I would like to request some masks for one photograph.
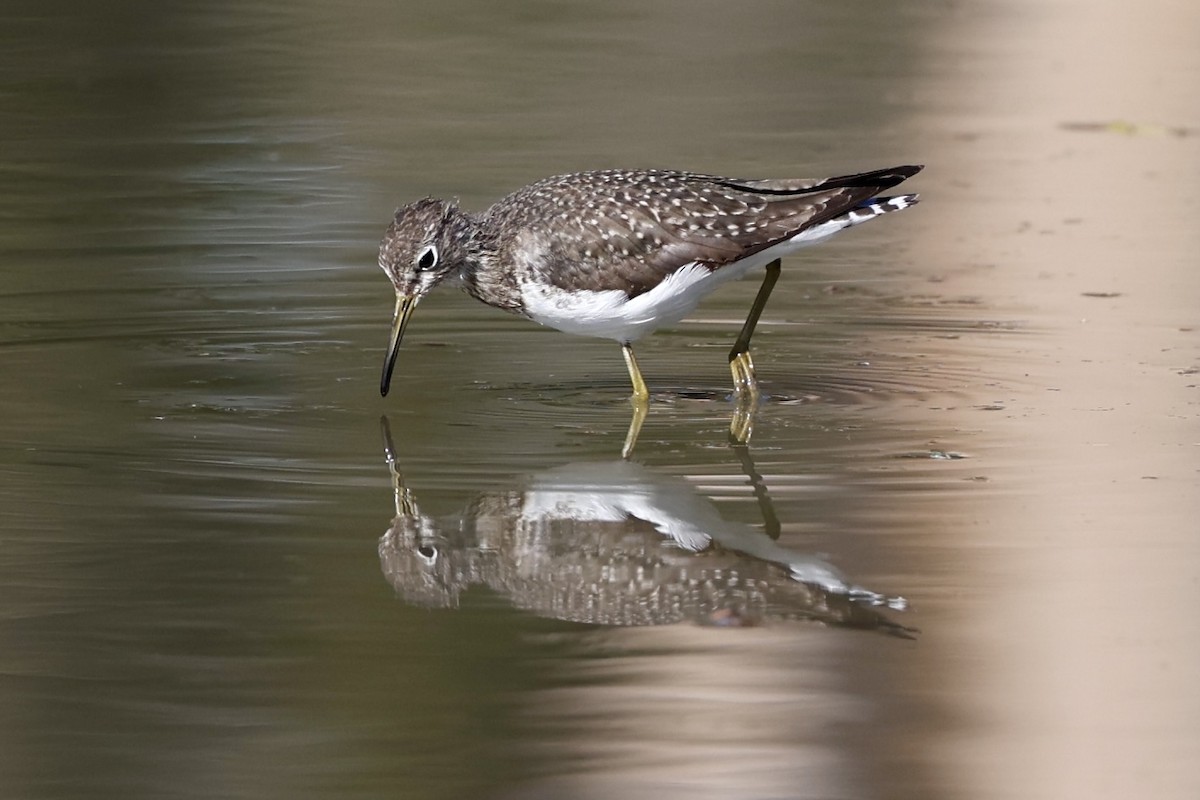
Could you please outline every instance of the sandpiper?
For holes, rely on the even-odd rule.
[[[750,338],[779,274],[781,257],[825,239],[842,230],[917,203],[917,195],[879,196],[923,168],[919,166],[901,166],[835,178],[747,180],[668,170],[609,170],[584,172],[546,178],[506,196],[480,215],[461,210],[455,202],[428,197],[398,209],[380,245],[379,264],[395,286],[396,304],[380,390],[386,396],[403,334],[420,299],[442,282],[458,284],[477,300],[568,333],[613,339],[621,345],[632,385],[635,406],[644,408],[650,395],[633,353],[632,344],[661,326],[677,323],[717,286],[764,266],[766,276],[728,358],[738,399],[757,399],[760,393],[749,351]]]

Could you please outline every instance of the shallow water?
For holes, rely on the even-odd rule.
[[[1197,591],[1200,581],[1200,292],[1195,87],[1200,77],[1192,6],[999,2],[971,7],[672,4],[170,4],[131,2],[117,6],[9,3],[0,18],[0,554],[0,795],[7,797],[714,797],[1194,797],[1200,792]],[[631,461],[619,459],[631,415],[619,348],[543,330],[447,290],[424,301],[406,335],[390,397],[377,395],[392,294],[375,265],[377,241],[394,206],[425,194],[456,196],[473,209],[541,175],[591,167],[660,165],[741,175],[828,174],[916,161],[929,165],[911,184],[922,204],[790,259],[755,338],[755,362],[767,393],[747,448],[730,445],[727,351],[757,288],[752,280],[723,288],[684,323],[638,346],[653,402]]]

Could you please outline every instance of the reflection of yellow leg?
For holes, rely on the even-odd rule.
[[[736,408],[730,424],[730,436],[736,444],[745,444],[749,441],[755,416],[761,399],[761,392],[756,379],[752,358],[749,351],[744,351],[730,361],[730,366],[734,381]]]
[[[648,403],[635,396],[630,398],[633,411],[625,442],[622,451],[622,458],[628,459],[631,455],[636,444],[639,434],[648,412]]]
[[[622,350],[632,384],[633,390],[633,397],[643,403],[647,402],[649,398],[649,393],[639,368],[630,343],[622,343]]]
[[[781,533],[781,526],[768,490],[763,477],[758,471],[748,448],[743,444],[735,443],[732,448],[741,463],[743,473],[748,479],[762,515],[764,533],[773,540],[778,540]]]
[[[730,437],[735,444],[744,445],[748,443],[753,430],[753,424],[759,405],[757,396],[751,397],[744,395],[739,395],[730,425]]]

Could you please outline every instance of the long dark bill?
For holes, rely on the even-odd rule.
[[[405,329],[417,303],[416,297],[397,294],[396,303],[389,342],[380,387],[381,395],[385,397],[388,393],[396,359]]]

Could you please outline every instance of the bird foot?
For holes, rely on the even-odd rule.
[[[762,397],[762,393],[756,378],[753,361],[749,351],[744,351],[735,355],[730,361],[730,368],[733,379],[736,408],[730,424],[730,436],[734,443],[744,445],[748,442],[752,433],[754,419]]]
[[[752,399],[757,402],[762,394],[757,381],[753,361],[749,351],[744,351],[734,356],[729,363],[734,386],[734,391],[739,400],[746,398]]]

